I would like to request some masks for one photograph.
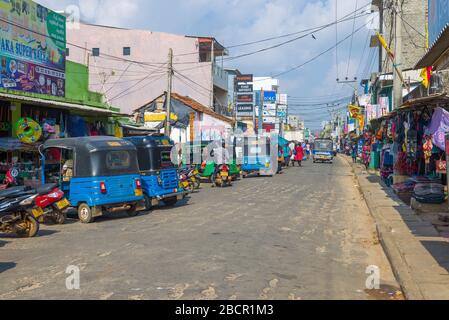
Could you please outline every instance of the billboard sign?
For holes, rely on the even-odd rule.
[[[254,98],[253,94],[245,94],[243,95],[238,95],[237,98],[237,102],[240,103],[252,103],[254,102]]]
[[[428,12],[429,34],[429,45],[431,46],[438,38],[443,30],[449,23],[449,0],[429,0]]]
[[[254,111],[254,105],[252,104],[237,104],[237,114],[243,116],[252,116]]]
[[[253,85],[251,84],[239,84],[236,86],[236,90],[238,94],[243,93],[253,93]]]
[[[263,116],[266,117],[266,116],[271,117],[275,117],[276,115],[276,111],[274,110],[264,110],[263,112]]]
[[[65,96],[65,63],[66,41],[66,18],[30,0],[21,0],[19,1],[1,1],[0,6],[0,14],[5,21],[0,21],[0,58],[1,76],[0,88],[10,89],[28,92],[59,96]]]
[[[248,83],[253,82],[253,76],[252,74],[248,74],[246,75],[237,75],[235,79],[236,82],[239,83]]]
[[[236,117],[252,117],[254,114],[254,95],[253,84],[249,84],[253,81],[253,74],[248,74],[246,75],[240,75],[236,76],[235,82],[235,87],[237,96],[236,113]]]
[[[270,111],[275,111],[276,109],[276,104],[264,104],[263,109],[263,110]]]
[[[264,102],[276,103],[277,97],[277,95],[275,91],[264,91]]]

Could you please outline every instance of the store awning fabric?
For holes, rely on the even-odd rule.
[[[33,97],[23,96],[5,93],[0,93],[0,100],[10,100],[17,101],[49,107],[78,111],[82,111],[104,115],[110,116],[117,115],[122,115],[118,112],[113,110],[105,109],[84,105],[58,101],[42,99]]]

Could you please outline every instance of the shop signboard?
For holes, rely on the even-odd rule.
[[[449,23],[449,0],[429,0],[428,13],[429,35],[429,45],[431,46],[438,38],[443,30]]]
[[[287,119],[287,106],[285,105],[278,105],[277,108],[277,116],[282,119],[285,120]]]
[[[236,92],[239,94],[248,93],[253,93],[253,85],[251,84],[237,84],[236,88]]]
[[[253,86],[251,83],[253,80],[253,75],[248,74],[246,75],[239,75],[235,77],[236,85],[235,85],[237,97],[236,112],[236,117],[246,117],[254,115],[254,93]]]
[[[249,83],[253,82],[253,75],[251,74],[247,74],[245,75],[237,75],[235,79],[236,82],[239,83]]]
[[[263,110],[266,111],[275,111],[276,109],[276,104],[267,103],[265,104],[264,105]]]
[[[253,103],[254,101],[254,95],[252,94],[245,94],[243,95],[238,95],[237,98],[237,102],[240,103]]]
[[[253,116],[254,110],[254,105],[252,104],[237,104],[237,109],[236,111],[238,116]]]
[[[264,91],[264,102],[272,103],[276,103],[277,97],[277,95],[275,91]]]
[[[275,117],[276,115],[276,110],[264,110],[263,112],[263,116],[266,117]]]
[[[0,22],[0,58],[1,76],[0,88],[57,96],[65,96],[65,63],[66,41],[66,18],[30,0],[21,0],[19,1],[1,1],[0,6],[0,14],[5,21]]]

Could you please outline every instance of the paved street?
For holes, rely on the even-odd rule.
[[[161,209],[133,218],[122,215],[100,219],[92,225],[82,225],[74,220],[63,226],[43,226],[40,237],[33,239],[0,238],[0,299],[54,299],[256,299],[386,299],[388,295],[381,292],[369,292],[365,291],[366,269],[370,264],[380,266],[383,292],[395,292],[398,286],[376,236],[374,224],[357,189],[355,180],[346,161],[338,158],[334,165],[305,163],[304,168],[289,168],[284,174],[271,178],[249,178],[235,183],[232,188],[215,189],[205,184],[200,192],[192,195],[187,203],[171,209]],[[66,268],[69,264],[81,267],[81,290],[69,291],[65,288]]]

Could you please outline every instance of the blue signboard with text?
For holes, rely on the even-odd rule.
[[[275,91],[264,91],[264,102],[276,103],[277,97],[277,95]]]
[[[429,10],[428,14],[429,28],[429,45],[431,46],[438,38],[445,27],[445,26],[449,24],[449,0],[429,0]]]

